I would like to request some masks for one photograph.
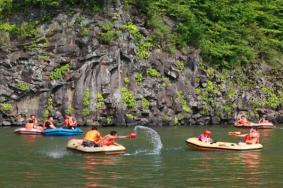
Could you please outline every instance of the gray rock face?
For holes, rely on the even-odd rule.
[[[39,26],[38,30],[40,35],[48,41],[46,47],[40,47],[36,50],[23,49],[23,45],[16,40],[9,44],[13,51],[0,48],[0,124],[6,126],[12,125],[17,114],[36,114],[41,120],[46,113],[53,114],[58,112],[74,114],[81,125],[99,125],[108,126],[117,125],[122,126],[147,125],[151,126],[174,125],[199,125],[229,123],[234,119],[234,113],[241,111],[248,113],[254,110],[255,102],[268,97],[261,92],[261,87],[256,86],[246,89],[239,89],[234,78],[237,72],[225,78],[217,70],[212,71],[201,62],[200,50],[191,48],[186,53],[179,51],[171,55],[157,48],[151,49],[149,58],[141,59],[137,57],[138,45],[132,36],[122,28],[125,23],[131,21],[137,25],[141,34],[145,37],[151,36],[152,31],[145,27],[146,16],[133,7],[129,10],[130,18],[124,11],[120,1],[105,1],[105,17],[89,17],[80,12],[70,16],[63,13],[58,14],[51,22]],[[113,23],[115,29],[119,34],[118,39],[107,45],[101,43],[99,38],[101,30],[99,23],[107,20],[109,16],[118,18]],[[275,122],[283,122],[282,103],[273,110],[262,108],[256,114],[265,115]],[[272,78],[253,75],[258,85],[276,87],[276,91],[282,91],[283,84],[279,81],[273,82]],[[154,68],[160,75],[151,75],[147,73],[148,68]],[[270,67],[256,67],[258,75],[261,71],[270,71]],[[175,25],[173,20],[166,18],[166,22],[171,28]],[[7,109],[7,103],[13,104],[13,109]],[[177,66],[177,61],[184,64],[183,68]],[[76,25],[78,18],[84,27]],[[68,70],[61,70],[64,65],[69,65]],[[52,80],[50,75],[55,75],[56,79]],[[250,118],[257,118],[254,112]],[[27,89],[19,88],[25,84]],[[7,40],[11,38],[5,34]],[[87,33],[80,32],[84,29]]]

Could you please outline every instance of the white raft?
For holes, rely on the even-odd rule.
[[[95,147],[86,147],[82,145],[83,140],[81,139],[72,139],[68,141],[67,146],[68,149],[71,149],[83,152],[90,153],[94,153],[111,154],[122,154],[126,152],[126,148],[124,146],[120,145],[116,146],[116,145],[111,146]]]
[[[240,142],[240,143],[219,142],[212,143],[208,143],[200,141],[198,138],[194,137],[186,140],[187,145],[191,148],[193,149],[207,151],[223,151],[227,150],[240,151],[253,150],[257,150],[263,148],[263,145],[261,144],[248,144]]]
[[[29,135],[37,135],[42,134],[43,130],[42,132],[42,129],[38,129],[32,128],[33,129],[22,128],[18,128],[14,130],[15,133]]]

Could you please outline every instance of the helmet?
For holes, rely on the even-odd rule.
[[[203,133],[207,135],[211,135],[213,133],[211,131],[207,130],[206,129]]]

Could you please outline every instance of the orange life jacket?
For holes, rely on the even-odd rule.
[[[69,117],[64,120],[64,125],[69,127],[73,127],[77,125],[76,121],[71,117]]]
[[[107,135],[100,141],[100,145],[105,146],[107,146],[114,145],[116,137],[111,135]]]

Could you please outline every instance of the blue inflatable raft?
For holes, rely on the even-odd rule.
[[[82,134],[84,132],[79,128],[72,129],[62,128],[56,128],[54,129],[47,129],[43,131],[43,135],[46,136],[73,136]]]

